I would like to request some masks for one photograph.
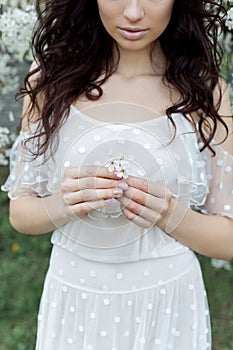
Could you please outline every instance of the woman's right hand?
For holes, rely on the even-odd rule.
[[[89,212],[104,207],[110,203],[113,198],[119,198],[123,195],[123,191],[127,190],[128,186],[125,182],[121,181],[114,173],[109,171],[107,167],[101,166],[82,166],[80,167],[75,167],[67,169],[64,174],[64,178],[61,186],[61,190],[66,213],[69,217],[84,217]]]

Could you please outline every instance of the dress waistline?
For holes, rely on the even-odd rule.
[[[199,269],[199,263],[195,254],[190,250],[181,254],[167,257],[161,257],[153,259],[146,259],[134,262],[118,263],[105,263],[92,261],[76,255],[61,247],[54,245],[52,251],[50,262],[49,272],[54,278],[71,287],[86,291],[90,291],[98,293],[131,293],[134,291],[141,291],[152,288],[161,287],[166,284],[171,282],[177,280],[190,271],[195,264]]]

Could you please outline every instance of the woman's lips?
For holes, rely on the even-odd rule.
[[[149,29],[144,29],[124,28],[118,27],[118,29],[122,36],[127,39],[132,40],[136,40],[140,39],[145,35],[148,30]]]

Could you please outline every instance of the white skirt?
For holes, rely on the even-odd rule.
[[[194,253],[189,251],[179,255],[127,263],[100,263],[81,258],[58,246],[53,246],[50,265],[46,278],[38,316],[38,329],[36,350],[165,350],[169,349],[178,350],[211,350],[211,332],[207,299],[199,263]]]

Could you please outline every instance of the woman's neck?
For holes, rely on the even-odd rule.
[[[154,49],[152,55],[153,63],[151,59],[150,48],[145,48],[144,50],[138,51],[127,50],[123,48],[119,47],[120,58],[118,66],[116,73],[127,79],[145,75],[161,75],[164,73],[165,61],[164,55],[163,55],[159,44],[157,44]]]

